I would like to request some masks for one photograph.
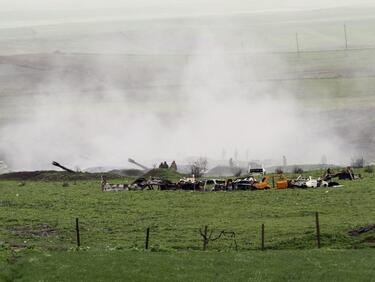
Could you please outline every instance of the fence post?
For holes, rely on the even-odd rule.
[[[264,251],[265,249],[265,226],[263,223],[261,226],[261,250]]]
[[[272,179],[273,180],[272,183],[274,189],[275,187],[275,177],[273,174]]]
[[[321,247],[320,238],[320,232],[319,217],[319,213],[317,212],[315,213],[316,223],[316,233],[317,243],[317,247],[319,248]]]
[[[149,239],[150,229],[149,226],[146,230],[146,234],[145,245],[145,249],[147,250],[149,246]]]
[[[80,247],[81,244],[80,239],[80,235],[79,224],[79,220],[80,219],[76,218],[76,233],[77,247]]]
[[[207,248],[208,242],[207,236],[208,232],[208,227],[209,226],[205,225],[204,232],[203,248],[204,252]]]

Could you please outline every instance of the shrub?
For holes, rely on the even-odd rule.
[[[191,174],[198,178],[203,176],[207,169],[207,159],[205,158],[199,158],[199,159],[192,163],[191,166]]]
[[[275,172],[278,174],[283,174],[284,173],[282,168],[281,167],[277,167],[279,168],[276,168]]]
[[[300,174],[304,172],[302,168],[297,166],[296,165],[293,169],[293,172],[296,174]]]
[[[367,166],[366,166],[364,170],[366,173],[373,173],[373,166],[369,166],[371,165]]]
[[[351,166],[354,168],[363,168],[365,164],[365,161],[363,157],[360,157],[362,158],[352,159]]]

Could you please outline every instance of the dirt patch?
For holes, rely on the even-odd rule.
[[[57,232],[54,228],[47,224],[38,224],[40,225],[32,226],[17,226],[9,228],[9,231],[13,234],[19,236],[30,236],[43,237],[47,237],[56,236]]]
[[[372,236],[372,237],[365,238],[363,241],[366,243],[373,244],[375,244],[375,237]]]

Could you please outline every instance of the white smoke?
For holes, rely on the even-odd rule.
[[[34,89],[37,93],[29,103],[30,112],[27,118],[0,126],[0,147],[13,169],[50,169],[50,161],[55,160],[72,167],[78,166],[82,168],[101,165],[127,166],[127,158],[132,157],[149,165],[155,160],[174,159],[181,161],[190,156],[203,156],[214,159],[220,159],[223,148],[229,152],[238,151],[243,160],[246,151],[250,159],[266,159],[281,160],[281,156],[287,155],[289,163],[318,163],[325,154],[330,162],[343,162],[349,158],[342,150],[348,150],[348,145],[334,134],[319,114],[319,109],[308,109],[295,98],[295,93],[291,93],[278,84],[259,79],[273,74],[273,64],[287,68],[286,62],[273,58],[271,63],[257,59],[257,55],[235,58],[222,47],[223,42],[206,28],[197,36],[198,40],[191,44],[195,47],[171,82],[152,68],[140,72],[136,78],[143,86],[159,84],[161,79],[179,87],[173,87],[163,94],[157,87],[148,94],[136,95],[129,88],[123,89],[113,81],[113,77],[127,79],[132,75],[131,71],[108,70],[108,66],[103,65],[103,57],[99,56],[94,61],[95,70],[87,73],[77,73],[79,81],[69,84],[62,74],[76,71],[73,63],[60,66],[60,75],[50,74]],[[99,85],[101,90],[96,90],[91,85]]]

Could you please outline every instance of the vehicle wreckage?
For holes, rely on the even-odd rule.
[[[101,178],[101,188],[102,192],[107,192],[118,191],[129,190],[128,184],[109,184],[107,181],[107,177],[103,175]]]
[[[290,181],[288,187],[291,188],[311,188],[324,187],[328,187],[328,182],[321,180],[315,179],[310,176],[308,177],[304,177],[301,175],[300,174],[297,178]]]
[[[270,189],[271,187],[268,181],[269,177],[267,176],[263,177],[261,181],[257,181],[255,177],[250,177],[242,179],[237,179],[233,181],[232,179],[205,179],[197,181],[195,177],[188,178],[186,177],[182,178],[176,183],[171,182],[171,181],[155,177],[151,177],[148,179],[141,177],[130,184],[110,184],[105,176],[102,176],[101,189],[104,192],[130,190],[179,190],[202,191],[222,191],[245,190],[259,190]]]
[[[298,188],[338,187],[343,186],[332,179],[334,178],[355,180],[360,178],[360,175],[355,175],[349,167],[344,170],[335,174],[329,168],[322,177],[316,178],[309,176],[308,177],[300,175],[294,179],[289,179],[283,175],[273,176],[272,186],[270,180],[270,176],[263,176],[259,182],[253,174],[245,178],[229,179],[206,179],[198,180],[194,177],[184,177],[179,180],[180,181],[174,182],[158,177],[140,177],[130,184],[109,184],[104,176],[102,178],[102,182],[101,186],[103,191],[142,190],[177,190],[204,191],[225,191],[248,190],[267,190],[273,187],[277,189]],[[280,179],[274,179],[278,177]]]
[[[329,187],[338,187],[342,186],[337,182],[331,180],[333,179],[329,178],[321,177],[317,179],[316,179],[311,176],[306,177],[301,175],[300,175],[295,179],[289,179],[282,175],[280,175],[278,180],[275,181],[276,187],[275,186],[276,189],[297,188],[308,188]]]
[[[249,176],[251,177],[237,179],[232,182],[232,189],[235,190],[266,190],[271,188],[270,184],[269,183],[269,176],[264,176],[261,181],[257,181],[257,179],[253,176]]]

